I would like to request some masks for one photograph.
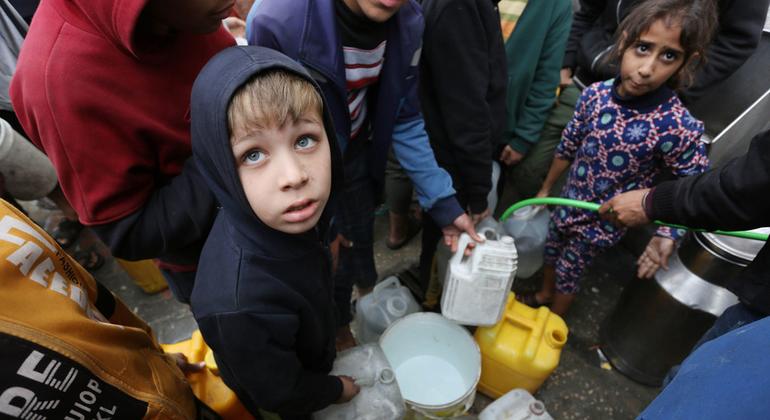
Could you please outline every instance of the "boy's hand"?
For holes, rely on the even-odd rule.
[[[177,365],[184,374],[193,373],[198,372],[205,368],[205,362],[202,361],[197,363],[190,363],[187,358],[183,353],[168,353],[173,358]]]
[[[664,270],[668,270],[668,259],[673,252],[675,247],[675,243],[673,239],[658,236],[654,236],[650,241],[642,254],[637,261],[638,267],[638,278],[653,278],[659,267],[663,267]]]
[[[481,213],[475,214],[471,213],[471,219],[474,226],[476,225],[490,214],[490,209],[488,208]]]
[[[347,248],[351,248],[353,245],[352,241],[345,238],[342,234],[338,234],[336,238],[329,244],[329,250],[331,254],[332,260],[332,273],[336,273],[337,266],[339,258],[339,252],[340,246]]]
[[[562,68],[560,71],[560,85],[561,87],[565,87],[573,84],[573,80],[572,79],[573,73],[572,69],[568,68]]]
[[[516,151],[507,144],[503,149],[499,158],[499,160],[508,166],[512,166],[520,162],[524,157],[524,155]]]
[[[341,397],[335,402],[338,404],[346,403],[353,399],[360,391],[360,387],[355,383],[354,379],[348,376],[343,375],[338,377],[343,385],[343,391]]]
[[[486,240],[475,231],[474,223],[471,218],[465,213],[463,213],[454,220],[453,224],[443,227],[442,230],[445,245],[449,247],[452,253],[457,251],[458,240],[459,236],[462,232],[467,232],[473,241],[480,243]],[[476,243],[471,242],[464,252],[466,256],[470,255],[475,244]]]

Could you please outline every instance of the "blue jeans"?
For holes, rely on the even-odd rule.
[[[726,309],[720,317],[718,317],[714,324],[701,338],[692,349],[691,353],[707,342],[717,338],[731,331],[758,320],[766,316],[749,308],[741,302]],[[676,365],[670,369],[663,381],[663,388],[665,388],[675,377],[681,365]]]

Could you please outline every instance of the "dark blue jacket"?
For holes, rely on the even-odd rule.
[[[193,88],[191,108],[193,156],[204,178],[221,206],[201,255],[191,299],[191,308],[206,342],[212,348],[225,383],[232,388],[247,408],[258,417],[258,407],[281,414],[283,418],[306,418],[312,412],[325,407],[340,397],[343,383],[337,378],[329,375],[335,355],[335,321],[330,266],[323,240],[337,190],[341,188],[341,156],[334,141],[330,141],[332,161],[332,194],[316,229],[297,235],[283,233],[266,226],[254,213],[244,193],[233,157],[228,130],[227,107],[234,92],[255,74],[277,68],[299,75],[317,86],[300,65],[277,52],[259,47],[232,47],[216,55],[200,73]],[[330,140],[334,131],[329,114],[325,111],[324,122]]]
[[[448,225],[463,212],[455,198],[451,179],[446,171],[438,167],[426,134],[417,93],[419,63],[424,24],[420,8],[414,0],[409,0],[388,22],[388,31],[384,65],[376,88],[369,91],[375,96],[371,109],[373,146],[369,150],[370,174],[375,180],[382,181],[388,150],[392,143],[395,155],[413,182],[420,203],[440,226]],[[338,140],[344,153],[350,134],[350,119],[347,105],[346,84],[343,52],[334,12],[334,0],[256,0],[247,19],[247,36],[249,43],[275,49],[297,60],[308,69],[325,94],[333,116]]]

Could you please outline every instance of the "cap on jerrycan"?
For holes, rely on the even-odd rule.
[[[517,269],[517,253],[513,238],[506,235],[498,237],[494,229],[483,229],[478,232],[488,238],[485,242],[477,244],[470,257],[464,257],[464,250],[470,242],[470,237],[466,234],[461,234],[457,251],[449,261],[441,301],[442,314],[449,319],[464,325],[488,326],[496,324],[502,316],[507,296],[512,284]]]
[[[375,342],[388,326],[397,320],[411,313],[419,312],[421,308],[408,289],[402,285],[396,276],[390,276],[376,285],[371,293],[359,299],[356,305],[356,320],[355,324],[356,338],[360,343],[366,343]]]

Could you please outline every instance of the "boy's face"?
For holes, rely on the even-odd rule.
[[[360,16],[364,16],[373,21],[378,22],[385,22],[397,12],[408,0],[343,0],[345,3],[352,11]]]
[[[653,91],[663,85],[681,69],[684,63],[684,50],[680,43],[681,26],[677,24],[668,25],[662,20],[656,20],[647,31],[642,33],[638,41],[624,52],[621,63],[620,74],[621,80],[617,91],[624,96],[640,96],[646,93]]]
[[[272,127],[253,130],[235,129],[232,134],[232,149],[239,175],[247,199],[257,217],[270,227],[283,233],[296,234],[306,232],[316,225],[329,198],[331,185],[331,161],[329,141],[320,116],[315,111],[303,115],[295,122],[288,122],[282,127]]]
[[[182,32],[201,34],[214,32],[222,26],[222,20],[228,16],[236,0],[149,0],[146,7],[147,11],[155,20],[176,30]]]

